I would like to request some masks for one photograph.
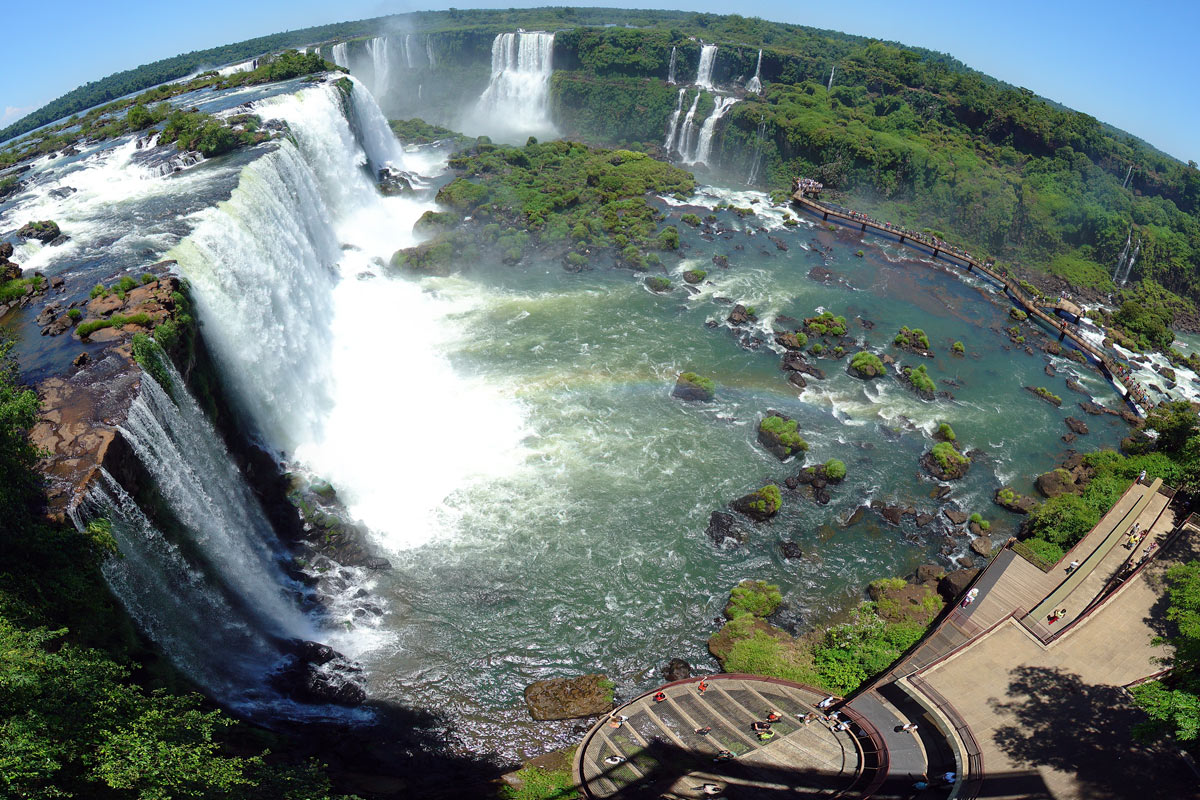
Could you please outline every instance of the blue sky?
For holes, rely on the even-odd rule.
[[[25,3],[6,9],[5,66],[0,72],[0,126],[81,84],[111,73],[180,53],[295,28],[422,9],[562,5],[671,8],[745,15],[842,31],[948,52],[967,65],[1085,112],[1128,131],[1180,159],[1200,161],[1200,49],[1195,38],[1200,24],[1200,3],[1196,0],[1151,0],[1138,4],[1108,0],[1014,0],[986,3],[969,0],[855,0],[851,2],[710,2],[706,0],[626,2],[553,0],[542,2],[454,0],[450,2],[382,2],[375,0],[211,0],[198,4],[63,0],[55,4],[50,23],[41,4]]]

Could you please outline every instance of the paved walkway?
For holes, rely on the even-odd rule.
[[[575,773],[587,797],[642,796],[673,799],[706,797],[705,784],[715,785],[732,797],[755,798],[836,796],[853,787],[861,793],[879,770],[872,770],[879,746],[860,722],[843,731],[817,714],[816,704],[824,697],[818,690],[785,681],[754,676],[721,674],[707,678],[707,691],[699,692],[700,678],[673,683],[639,697],[612,713],[626,718],[617,725],[612,717],[603,719],[588,733],[576,756]],[[774,709],[781,717],[771,725],[772,737],[762,742],[751,727]],[[723,749],[733,756],[730,760],[715,761]],[[654,700],[657,691],[664,693],[665,700]]]
[[[1135,483],[1056,567],[1046,573],[1006,547],[973,582],[979,593],[974,604],[955,607],[921,644],[848,704],[873,722],[889,746],[899,747],[888,784],[894,788],[917,772],[933,775],[952,770],[961,777],[951,796],[1012,798],[1051,797],[1061,800],[1134,796],[1127,792],[1137,781],[1125,780],[1099,792],[1095,781],[1071,776],[1090,775],[1087,757],[1115,762],[1131,752],[1170,773],[1178,759],[1163,767],[1159,757],[1130,743],[1129,727],[1144,716],[1131,706],[1122,686],[1157,672],[1162,651],[1149,642],[1163,631],[1161,574],[1169,562],[1200,550],[1200,530],[1190,517],[1168,549],[1135,573],[1134,568],[1176,528],[1168,490],[1157,480],[1149,485]],[[911,745],[888,735],[897,714],[941,733],[952,752],[936,761],[934,747],[922,746],[928,763],[921,768]],[[1130,550],[1124,546],[1133,523],[1150,533]],[[1050,608],[1068,610],[1051,626],[1040,613]],[[1034,768],[1039,756],[1047,759],[1047,768]],[[1080,564],[1068,572],[1071,560]]]

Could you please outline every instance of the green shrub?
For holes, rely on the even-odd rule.
[[[852,369],[859,373],[868,377],[875,377],[883,375],[885,371],[883,363],[879,357],[867,351],[863,351],[854,355],[851,359],[850,365]]]
[[[914,368],[904,368],[903,373],[908,379],[914,388],[920,391],[931,393],[936,393],[936,385],[932,379],[928,376],[926,365],[922,364]]]
[[[952,427],[947,422],[943,422],[938,425],[935,436],[945,441],[952,442],[956,441],[956,435]]]
[[[142,274],[141,278],[141,282],[143,285],[147,285],[156,281],[157,279],[155,275],[151,273],[147,272]]]
[[[782,602],[782,596],[777,585],[773,585],[759,580],[744,580],[732,590],[725,612],[731,620],[746,615],[759,618],[764,618],[775,612]]]
[[[1009,311],[1009,316],[1013,319],[1019,322],[1024,321],[1028,318],[1028,314],[1024,311],[1013,306]]]
[[[122,293],[126,293],[134,289],[138,285],[136,280],[129,276],[125,276],[120,279],[118,285],[119,289]]]
[[[777,512],[781,506],[782,502],[782,497],[780,489],[775,484],[769,484],[751,494],[756,498],[749,502],[748,506],[755,511],[765,514],[773,514]]]
[[[968,459],[958,451],[952,443],[948,442],[939,442],[932,447],[931,454],[938,464],[943,470],[948,470],[955,466],[961,465],[967,463]]]
[[[77,308],[72,308],[67,311],[67,315],[69,319],[76,322],[82,317],[82,313],[81,309]]]
[[[108,290],[103,284],[96,284],[89,293],[90,298],[94,299],[108,295]]]
[[[653,276],[645,279],[646,286],[652,291],[657,293],[669,291],[672,285],[670,280],[664,277],[658,276]]]
[[[680,218],[683,223],[695,228],[701,224],[701,219],[696,214],[690,213],[685,213]]]
[[[704,280],[708,274],[707,271],[698,269],[686,270],[683,275],[685,282],[692,284],[697,284]]]
[[[847,473],[846,465],[841,461],[837,459],[830,459],[824,464],[826,477],[830,480],[838,481],[844,479]]]
[[[108,319],[92,320],[81,324],[76,327],[76,331],[81,339],[85,339],[92,333],[103,328],[120,327],[129,324],[148,326],[151,322],[150,318],[145,312],[129,315],[114,315]]]
[[[955,341],[952,346],[952,351],[957,354],[965,354],[965,347],[962,341]]]
[[[809,447],[808,443],[797,433],[797,420],[786,420],[782,417],[775,415],[768,415],[761,420],[759,430],[774,435],[787,450],[788,455],[801,451],[807,451]]]

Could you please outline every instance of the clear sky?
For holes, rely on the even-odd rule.
[[[860,0],[836,2],[746,0],[718,3],[707,0],[649,0],[639,2],[480,0],[393,2],[369,0],[208,0],[202,3],[147,3],[128,0],[59,0],[50,15],[39,3],[13,3],[5,12],[4,66],[0,73],[0,127],[77,86],[121,70],[177,54],[312,25],[427,9],[561,5],[670,8],[749,16],[832,29],[947,52],[973,68],[1085,112],[1136,135],[1180,159],[1200,160],[1200,0],[1148,0],[1138,3],[1103,0],[1010,0],[990,3],[977,0]]]

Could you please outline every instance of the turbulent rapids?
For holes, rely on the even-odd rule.
[[[1060,352],[1030,353],[1005,336],[1009,309],[976,280],[949,275],[886,240],[837,234],[760,192],[729,189],[747,176],[722,172],[722,128],[764,87],[762,50],[743,91],[722,80],[715,44],[697,47],[687,68],[672,49],[668,76],[683,78],[652,133],[675,162],[706,171],[695,194],[650,198],[681,243],[652,265],[665,286],[600,262],[569,272],[556,254],[514,260],[484,249],[445,276],[404,272],[392,255],[430,238],[418,221],[454,211],[434,198],[455,176],[450,142],[416,145],[398,139],[387,119],[416,106],[448,62],[431,37],[400,33],[335,44],[325,55],[352,72],[275,86],[199,93],[186,101],[225,117],[253,113],[278,137],[222,156],[170,160],[149,136],[34,165],[29,189],[9,202],[23,216],[58,219],[73,239],[56,248],[29,241],[13,257],[50,275],[78,276],[83,292],[151,265],[184,279],[217,380],[210,396],[190,395],[184,366],[149,370],[118,429],[146,477],[143,486],[104,470],[72,512],[77,525],[109,518],[123,558],[110,560],[104,575],[137,624],[177,666],[219,701],[257,719],[370,719],[370,712],[333,706],[284,684],[305,643],[325,643],[345,657],[304,677],[377,700],[438,707],[475,750],[512,757],[536,743],[572,741],[572,722],[530,726],[520,706],[522,687],[540,678],[602,670],[625,696],[651,687],[669,657],[716,669],[703,641],[732,584],[752,574],[782,585],[784,622],[799,629],[837,613],[873,578],[970,557],[968,539],[863,512],[873,502],[937,514],[933,485],[917,464],[946,420],[983,456],[953,491],[959,509],[991,515],[997,486],[1022,486],[1064,454],[1062,415],[1022,387],[1070,379],[1078,400],[1117,404],[1104,381]],[[490,66],[453,109],[431,107],[429,116],[505,143],[552,139],[574,123],[553,101],[555,33],[519,31],[494,36]],[[884,352],[902,327],[920,327],[932,342],[926,363],[942,397],[926,402],[898,380],[861,381],[837,358],[818,360],[825,377],[788,383],[777,334],[826,309],[845,318],[853,347]],[[346,562],[294,548],[230,436],[210,415],[214,408],[236,417],[238,432],[285,471],[290,496],[334,498],[308,526],[337,514],[362,535],[364,557]],[[826,505],[790,498],[776,520],[734,547],[706,536],[712,513],[752,488],[829,459],[844,461],[849,477]],[[810,449],[784,466],[758,443],[758,421],[770,409],[796,420]],[[46,339],[22,346],[43,372],[65,371],[79,348]],[[715,379],[714,402],[692,406],[670,396],[677,375],[686,370]],[[1115,415],[1089,418],[1091,448],[1121,440]],[[411,191],[381,192],[381,175],[403,176]],[[1012,519],[994,519],[994,540],[1015,530]],[[749,175],[759,176],[764,121]]]

